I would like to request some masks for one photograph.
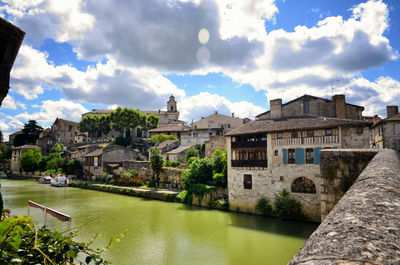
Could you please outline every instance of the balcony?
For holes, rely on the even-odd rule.
[[[268,165],[268,161],[266,160],[231,160],[231,166],[234,167],[267,167]]]
[[[265,141],[244,141],[242,142],[232,142],[231,145],[232,149],[241,148],[266,148],[267,146],[267,142]]]
[[[322,136],[312,137],[296,138],[276,139],[272,140],[273,145],[278,146],[285,146],[302,145],[323,144],[339,143],[339,139],[338,135],[333,135],[329,136]]]

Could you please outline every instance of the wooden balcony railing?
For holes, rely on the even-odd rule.
[[[262,147],[266,148],[267,146],[267,142],[265,141],[251,141],[247,142],[233,142],[232,141],[231,146],[233,149],[238,148],[264,148]]]
[[[333,135],[331,136],[324,136],[295,138],[276,139],[272,140],[272,141],[275,146],[283,146],[300,145],[321,144],[339,143],[339,139],[338,135]]]
[[[268,161],[266,160],[231,160],[231,166],[234,167],[267,167],[268,165]]]

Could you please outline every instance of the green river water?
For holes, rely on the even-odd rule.
[[[113,264],[147,264],[151,265],[162,264],[252,264],[269,264],[273,265],[286,264],[298,251],[306,240],[316,228],[317,224],[285,221],[257,216],[212,210],[194,207],[178,203],[172,203],[75,188],[57,188],[27,180],[1,180],[1,190],[5,206],[11,209],[13,215],[27,215],[27,201],[31,200],[69,215],[72,217],[72,226],[77,227],[80,232],[77,239],[83,241],[99,232],[103,233],[97,241],[97,246],[105,246],[111,236],[116,236],[128,229],[125,237],[118,243],[102,255]],[[31,215],[35,216],[36,221],[43,225],[43,217],[40,210],[31,208]],[[66,225],[48,215],[48,223],[53,226],[65,227]]]

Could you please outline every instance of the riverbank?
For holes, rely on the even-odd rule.
[[[120,186],[105,184],[94,184],[86,182],[78,182],[74,181],[70,183],[70,187],[74,187],[99,191],[107,192],[125,195],[145,198],[165,201],[174,202],[179,202],[176,198],[180,191],[176,191],[157,189],[144,188],[130,187]]]

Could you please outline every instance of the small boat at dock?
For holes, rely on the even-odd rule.
[[[69,181],[67,177],[63,176],[58,176],[60,177],[55,177],[53,180],[52,179],[50,184],[53,186],[58,187],[65,187],[69,185]]]
[[[54,179],[50,176],[45,176],[39,179],[39,183],[44,184],[51,184],[51,181]]]

